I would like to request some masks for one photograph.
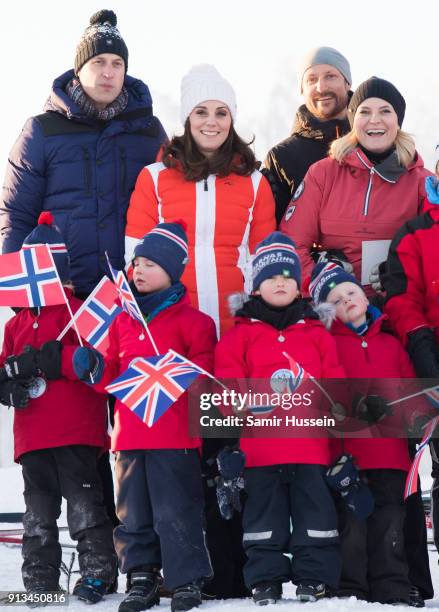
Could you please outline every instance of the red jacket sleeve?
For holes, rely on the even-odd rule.
[[[389,251],[386,274],[384,280],[384,287],[386,291],[387,298],[384,311],[389,317],[396,332],[401,341],[406,345],[408,333],[422,327],[426,327],[430,325],[425,315],[426,288],[424,284],[423,265],[420,247],[416,231],[424,227],[429,218],[427,214],[407,222],[399,231],[392,242]]]

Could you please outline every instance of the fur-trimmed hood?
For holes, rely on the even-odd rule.
[[[228,298],[228,303],[229,311],[232,316],[236,316],[236,313],[243,307],[245,303],[249,301],[251,296],[244,292],[238,292],[231,294]]]
[[[313,306],[313,308],[318,315],[320,320],[324,325],[327,330],[331,330],[330,329],[333,323],[336,318],[336,308],[334,304],[327,302],[320,302],[322,303]]]

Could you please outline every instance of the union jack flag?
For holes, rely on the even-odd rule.
[[[410,469],[408,473],[405,485],[404,498],[405,499],[418,490],[418,478],[419,466],[424,450],[428,445],[439,420],[439,415],[428,422],[427,426],[426,426],[424,435],[416,453]]]
[[[0,256],[0,306],[37,307],[65,303],[66,299],[49,247],[45,244]]]
[[[155,424],[160,417],[170,408],[185,391],[197,376],[203,373],[201,369],[171,349],[166,354],[145,358],[136,358],[125,372],[106,387],[107,391],[114,395],[130,409],[142,421],[149,427]]]
[[[118,314],[123,310],[115,301],[119,295],[115,286],[107,277],[103,277],[99,283],[80,308],[75,315],[75,320],[77,328],[81,336],[98,351],[105,355],[109,342],[108,331],[111,324]]]
[[[122,271],[117,270],[112,267],[107,252],[106,254],[107,260],[111,275],[120,299],[123,310],[133,318],[139,321],[143,326],[144,322],[141,312],[129,286],[128,281]]]

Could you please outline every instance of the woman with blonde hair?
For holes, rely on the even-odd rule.
[[[305,277],[310,275],[313,263],[309,250],[316,244],[325,249],[341,249],[352,266],[357,280],[361,281],[362,249],[368,241],[390,240],[403,223],[418,213],[426,196],[424,187],[425,177],[431,173],[424,168],[422,159],[416,151],[413,138],[401,129],[406,107],[404,98],[393,84],[381,78],[373,77],[361,84],[353,94],[348,109],[348,115],[352,129],[348,134],[332,143],[328,157],[311,166],[302,183],[297,189],[281,223],[280,229],[295,241],[303,264]],[[368,285],[365,290],[370,294],[372,289]],[[366,245],[373,249],[375,245]]]

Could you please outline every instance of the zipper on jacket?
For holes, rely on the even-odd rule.
[[[86,146],[82,146],[85,172],[84,170],[85,184],[85,192],[86,196],[91,196],[91,163],[90,154]]]
[[[374,167],[370,168],[370,172],[369,181],[365,197],[363,212],[363,215],[366,216],[368,215],[368,211],[372,186],[373,176],[375,172]]]
[[[204,178],[204,191],[208,191],[208,185],[207,178]]]
[[[121,172],[121,194],[123,197],[126,193],[126,177],[127,173],[126,160],[126,152],[124,147],[120,147]]]

